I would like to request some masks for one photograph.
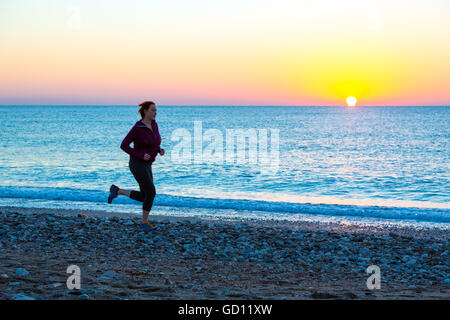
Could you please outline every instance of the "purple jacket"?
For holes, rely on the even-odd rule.
[[[144,160],[144,154],[147,153],[151,156],[149,162],[152,163],[155,161],[156,156],[160,150],[161,139],[156,121],[152,121],[152,126],[153,132],[140,120],[135,123],[135,124],[123,140],[121,144],[120,148],[127,153],[132,156],[139,159]],[[133,148],[129,147],[132,141],[134,144]]]

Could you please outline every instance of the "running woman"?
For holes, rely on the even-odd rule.
[[[124,151],[130,155],[129,164],[129,168],[139,185],[140,191],[121,189],[113,184],[110,188],[110,194],[108,198],[108,203],[112,203],[112,200],[120,195],[124,195],[132,199],[142,202],[143,213],[140,228],[148,232],[155,227],[149,223],[148,218],[156,193],[155,187],[153,183],[152,165],[158,153],[162,156],[165,154],[165,150],[160,147],[161,139],[155,118],[157,113],[156,104],[152,101],[146,101],[139,104],[139,112],[141,116],[141,120],[137,121],[123,140],[120,147]],[[133,148],[129,147],[133,141]]]

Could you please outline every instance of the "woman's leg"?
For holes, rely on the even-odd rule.
[[[120,195],[124,195],[134,200],[142,202],[144,201],[144,194],[140,191],[131,190],[121,189],[119,187],[118,194]]]
[[[148,175],[147,182],[145,183],[144,190],[144,195],[145,195],[143,203],[143,210],[142,223],[144,223],[148,222],[148,217],[153,204],[154,199],[156,194],[156,192],[152,179],[150,179],[150,175]]]
[[[140,191],[122,189],[118,189],[118,194],[124,195],[134,200],[139,201],[145,203],[146,199],[144,192]],[[142,223],[146,223],[148,220],[148,218],[150,210],[146,210],[144,209],[144,205],[143,203],[143,208]],[[147,201],[152,203],[145,206],[151,208],[153,203],[154,195],[149,197],[148,197]],[[152,193],[153,192],[148,193],[151,195]],[[150,189],[152,189],[151,186]],[[154,190],[154,185],[153,188]]]
[[[148,218],[150,211],[143,210],[142,219],[141,224],[144,224],[148,222]]]
[[[118,193],[120,195],[124,195],[131,198],[131,196],[130,195],[132,190],[128,190],[122,189],[119,188]]]
[[[123,190],[121,194],[129,195],[129,197],[135,200],[143,202],[143,206],[142,223],[148,222],[148,218],[156,193],[156,191],[153,182],[153,178],[151,170],[151,166],[142,161],[134,159],[130,159],[130,170],[138,183],[140,188],[140,192],[127,190]]]

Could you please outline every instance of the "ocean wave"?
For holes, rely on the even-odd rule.
[[[281,202],[245,199],[228,199],[192,197],[163,194],[158,194],[153,205],[159,206],[216,209],[228,209],[244,211],[258,211],[278,213],[306,214],[315,215],[341,216],[401,220],[411,220],[422,222],[450,223],[450,209],[402,207],[373,205],[348,205],[339,203],[333,204],[323,204],[303,202]],[[0,186],[0,198],[33,199],[52,200],[100,203],[106,203],[108,194],[104,191],[94,190],[86,190],[63,188],[37,187],[22,187]],[[140,204],[126,197],[120,197],[114,200],[114,204]]]

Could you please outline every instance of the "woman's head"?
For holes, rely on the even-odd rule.
[[[139,104],[139,106],[140,108],[138,112],[139,112],[143,120],[145,118],[148,120],[155,120],[156,116],[156,106],[155,102],[151,101],[145,101]]]

